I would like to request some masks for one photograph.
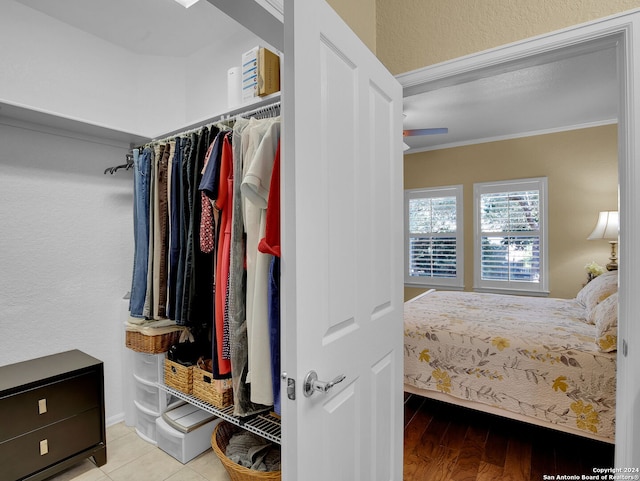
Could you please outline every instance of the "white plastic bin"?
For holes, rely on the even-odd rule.
[[[156,419],[160,417],[160,413],[152,411],[142,406],[137,401],[133,401],[136,409],[136,431],[138,435],[146,441],[156,445],[157,443]]]
[[[185,464],[211,447],[211,438],[215,427],[221,420],[217,418],[189,432],[184,433],[179,431],[168,425],[162,417],[157,417],[156,422],[157,446],[170,455],[182,463]]]
[[[134,374],[134,401],[149,411],[160,413],[164,412],[167,407],[170,395],[163,390],[162,390],[154,383],[150,383],[141,379]]]
[[[139,378],[149,383],[156,383],[162,381],[164,378],[164,365],[165,353],[157,354],[149,354],[132,351],[134,355],[133,358],[133,374]]]

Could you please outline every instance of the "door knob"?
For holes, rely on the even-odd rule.
[[[306,397],[310,397],[313,393],[317,391],[327,393],[335,384],[339,383],[345,379],[346,375],[340,375],[332,380],[327,382],[323,381],[319,381],[316,371],[310,371],[305,377],[304,381],[303,392]]]

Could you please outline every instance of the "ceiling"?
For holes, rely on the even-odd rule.
[[[404,98],[405,129],[433,128],[445,127],[449,129],[447,134],[428,135],[416,137],[405,137],[405,142],[411,149],[408,153],[489,141],[560,130],[613,123],[617,122],[619,95],[617,76],[615,47],[609,47],[569,56],[544,63],[526,66],[451,86],[440,87],[434,90],[410,96]]]
[[[206,45],[222,44],[235,34],[243,30],[239,24],[212,6],[206,1],[200,1],[187,9],[172,0],[14,0],[19,3],[32,8],[60,21],[137,54],[155,56],[185,57]]]
[[[404,99],[405,129],[447,127],[449,133],[405,138],[409,153],[577,127],[615,122],[617,118],[618,93],[616,73],[616,52],[613,46],[535,65],[531,65],[410,96]],[[137,54],[185,57],[205,45],[223,44],[244,28],[204,0],[187,9],[170,0],[15,0],[24,5]],[[270,5],[275,0],[257,0],[264,5]]]

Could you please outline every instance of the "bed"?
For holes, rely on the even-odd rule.
[[[607,442],[614,443],[617,324],[617,272],[600,275],[585,286],[575,299],[542,298],[469,292],[429,291],[406,302],[404,307],[405,391]]]

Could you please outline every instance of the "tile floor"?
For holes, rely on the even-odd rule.
[[[98,469],[92,461],[87,460],[65,471],[47,479],[47,481],[188,481],[231,481],[223,466],[211,448],[184,465],[157,447],[140,438],[133,427],[129,427],[122,423],[107,427],[107,463]]]

